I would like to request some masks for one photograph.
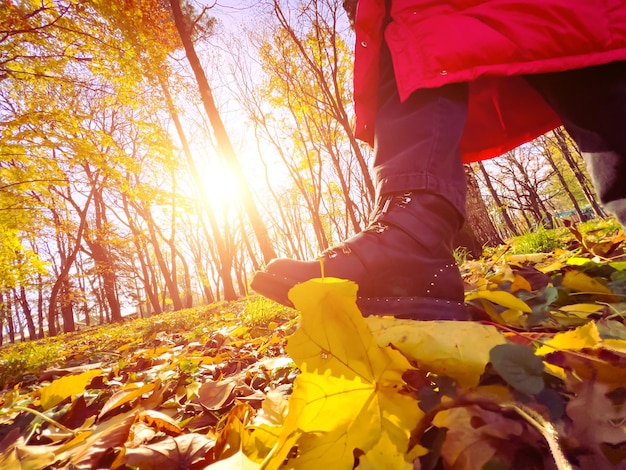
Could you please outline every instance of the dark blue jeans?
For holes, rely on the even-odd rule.
[[[461,215],[465,215],[466,183],[459,147],[467,115],[468,87],[466,83],[448,85],[435,89],[416,90],[404,103],[399,101],[390,54],[384,46],[381,56],[381,79],[378,92],[379,106],[375,127],[375,150],[373,173],[378,197],[385,194],[418,190],[430,191],[447,199]],[[596,191],[604,207],[616,216],[626,228],[626,61],[564,72],[526,76],[528,82],[540,92],[561,118],[565,127],[582,151]]]
[[[376,115],[373,172],[377,199],[386,194],[418,190],[430,191],[446,198],[457,210],[461,216],[465,216],[466,182],[459,147],[467,116],[468,88],[466,83],[449,85],[434,89],[417,90],[404,102],[400,102],[389,50],[383,45],[381,53],[381,73],[378,94],[379,109]]]

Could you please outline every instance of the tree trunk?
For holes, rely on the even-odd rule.
[[[152,266],[149,262],[144,234],[137,228],[131,216],[128,200],[126,195],[122,195],[123,209],[128,221],[129,227],[133,236],[133,240],[137,253],[143,277],[143,283],[147,298],[149,301],[153,311],[156,314],[161,313],[161,308],[158,299],[158,292],[156,291],[156,287],[151,281],[151,270]]]
[[[494,187],[488,174],[482,162],[480,161],[476,163],[484,178],[485,184],[499,211],[504,221],[509,232],[514,236],[519,235],[517,228],[511,219],[508,210],[502,202]]]
[[[73,250],[64,262],[60,272],[51,290],[49,299],[48,312],[48,331],[50,336],[55,336],[57,333],[56,327],[57,307],[57,299],[62,288],[68,281],[68,277],[70,269],[79,252],[87,222],[87,214],[89,206],[96,190],[95,184],[91,190],[85,203],[83,211],[79,211],[80,221],[75,240],[75,246]],[[73,315],[70,322],[73,324]],[[64,320],[64,330],[66,328]]]
[[[483,247],[488,246],[492,247],[497,246],[503,243],[501,238],[492,222],[481,194],[476,178],[470,165],[465,165],[465,170],[467,185],[467,197],[466,204],[467,218],[466,223],[455,240],[455,245],[465,247],[475,257],[481,257]]]
[[[76,331],[73,307],[74,302],[72,296],[71,284],[68,277],[66,277],[63,283],[59,297],[61,306],[61,314],[63,321],[63,332],[67,333]]]
[[[589,186],[587,178],[579,166],[574,159],[567,141],[567,137],[562,129],[558,128],[554,129],[553,133],[556,138],[558,146],[563,156],[573,172],[584,193],[587,200],[594,211],[599,217],[605,217],[606,214],[599,204],[594,191]]]
[[[342,127],[348,137],[358,163],[369,200],[373,201],[375,194],[375,188],[367,164],[357,140],[354,135],[352,122],[345,107],[339,91],[340,86],[337,74],[337,50],[334,51],[333,75],[331,82],[325,78],[325,71],[307,52],[302,40],[297,35],[277,1],[274,1],[274,10],[280,23],[296,46],[301,55],[305,60],[308,69],[318,82],[328,103],[333,116]],[[329,42],[336,48],[336,28],[329,28],[330,37]],[[346,204],[350,204],[350,198],[346,193]],[[322,32],[318,30],[317,33],[326,35],[326,31]],[[317,3],[313,2],[310,4],[315,8]],[[320,22],[318,20],[314,25],[319,26]],[[358,231],[358,222],[354,229]]]
[[[19,297],[16,290],[14,293],[15,302],[19,302],[22,308],[25,318],[29,335],[29,339],[32,341],[37,338],[36,328],[33,320],[32,313],[31,309],[26,296],[26,291],[23,285],[20,288],[20,292]]]
[[[150,209],[147,207],[142,209],[142,215],[146,221],[150,239],[153,246],[155,256],[160,270],[163,276],[167,288],[172,299],[174,310],[181,310],[183,306],[179,293],[178,286],[174,283],[169,269],[166,263],[156,236],[156,231],[154,221],[153,221]]]
[[[38,339],[42,339],[45,335],[44,326],[44,319],[43,296],[43,276],[38,273],[37,300],[38,325],[39,326]]]
[[[557,166],[552,155],[547,147],[544,147],[544,155],[546,159],[550,165],[553,169],[555,173],[566,193],[579,217],[580,222],[585,220],[585,219],[582,211],[577,201],[569,187],[563,175]]]
[[[15,342],[15,332],[13,318],[13,307],[11,299],[7,293],[6,300],[6,309],[5,309],[8,333],[9,337],[9,342],[14,345]]]
[[[105,240],[100,239],[106,232],[108,224],[107,218],[105,213],[106,209],[102,195],[102,188],[100,187],[94,195],[95,219],[96,230],[94,234],[87,230],[85,240],[91,251],[92,257],[102,280],[102,285],[109,308],[112,322],[122,322],[121,308],[117,292],[117,277],[114,259],[113,255]]]
[[[180,0],[169,0],[172,10],[174,20],[186,53],[187,58],[194,73],[204,107],[214,132],[220,153],[239,183],[244,207],[250,221],[266,263],[277,256],[273,248],[266,228],[254,201],[253,196],[223,123],[214,101],[212,92],[198,58],[184,17],[181,9]]]
[[[235,300],[237,297],[234,289],[231,270],[232,265],[232,261],[221,233],[214,213],[209,203],[203,204],[204,211],[208,218],[213,234],[213,238],[218,248],[219,267],[218,268],[224,289],[224,293],[226,300]],[[183,154],[185,155],[189,170],[201,199],[206,202],[202,183],[194,162],[186,135],[184,131],[167,85],[161,76],[159,82],[165,97],[166,104],[173,121],[183,148]]]
[[[0,348],[3,344],[4,338],[4,322],[8,314],[8,310],[6,305],[4,302],[4,295],[2,291],[0,291]]]

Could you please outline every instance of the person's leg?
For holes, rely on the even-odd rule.
[[[338,246],[324,252],[320,261],[272,260],[264,271],[256,274],[252,284],[253,290],[289,306],[287,291],[297,283],[322,276],[320,262],[324,267],[324,276],[354,280],[359,286],[357,303],[364,314],[393,314],[397,316],[420,319],[467,319],[468,315],[463,305],[463,283],[453,256],[452,240],[464,221],[466,182],[459,149],[467,112],[468,84],[451,85],[431,90],[418,90],[406,102],[400,103],[389,53],[385,50],[381,58],[381,84],[379,90],[379,109],[376,122],[375,160],[373,170],[377,193],[377,206],[366,229]]]
[[[566,129],[579,146],[587,166],[595,189],[603,206],[618,219],[626,230],[626,61],[607,64],[569,71],[528,76],[529,83],[537,89],[560,116]]]

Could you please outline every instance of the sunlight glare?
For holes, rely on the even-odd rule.
[[[200,173],[201,180],[204,199],[213,209],[226,212],[232,208],[232,204],[237,204],[241,197],[241,184],[238,179],[226,165],[221,164],[213,164]]]

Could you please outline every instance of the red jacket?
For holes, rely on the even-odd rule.
[[[519,76],[526,74],[560,71],[626,59],[626,1],[619,0],[392,0],[391,22],[385,30],[385,38],[391,51],[400,97],[404,100],[416,89],[436,87],[455,82],[470,82],[470,93],[468,119],[461,147],[464,162],[474,161],[499,155],[559,125],[560,120],[535,91]],[[359,0],[355,25],[356,39],[354,78],[354,94],[357,119],[356,136],[372,144],[378,78],[378,64],[385,12],[385,0]]]

